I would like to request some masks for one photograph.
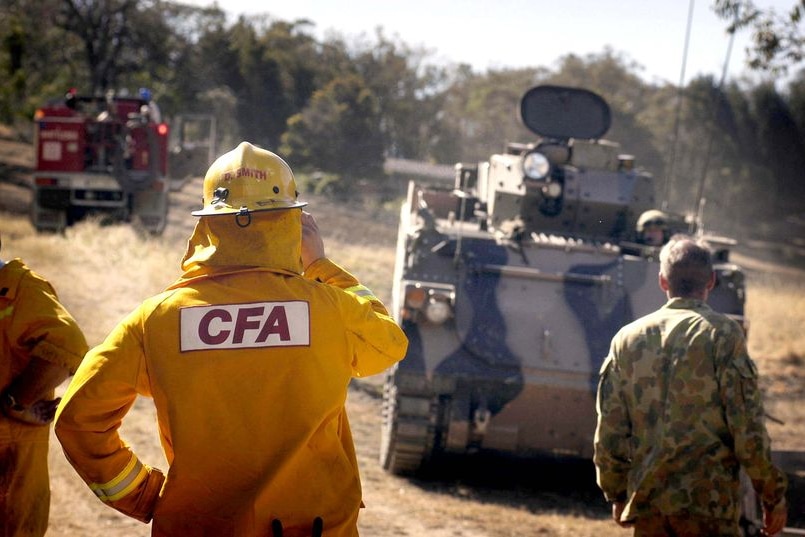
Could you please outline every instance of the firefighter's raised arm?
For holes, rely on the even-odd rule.
[[[319,259],[326,257],[323,241],[317,224],[313,215],[303,210],[301,214],[302,222],[302,248],[301,253],[303,268],[306,270],[310,264]]]

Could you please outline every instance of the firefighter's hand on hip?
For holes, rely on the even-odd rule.
[[[310,264],[319,259],[325,257],[324,244],[314,217],[308,212],[302,211],[301,215],[302,221],[302,242],[301,253],[303,268],[306,270]]]
[[[30,405],[19,405],[14,403],[13,398],[9,404],[5,396],[2,405],[2,411],[7,417],[26,424],[44,426],[49,424],[53,421],[60,399],[58,398],[51,400],[40,400]]]

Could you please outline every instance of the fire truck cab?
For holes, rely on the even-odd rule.
[[[101,96],[80,96],[72,89],[62,100],[51,102],[35,112],[35,162],[31,219],[37,230],[61,231],[89,214],[100,214],[115,221],[131,222],[154,234],[160,234],[166,225],[170,184],[167,175],[168,143],[169,130],[148,90],[141,89],[138,96],[118,95],[111,92]]]

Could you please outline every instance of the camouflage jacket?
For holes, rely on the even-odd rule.
[[[673,298],[660,309],[622,328],[612,340],[610,352],[601,368],[597,398],[598,425],[596,430],[594,459],[599,485],[608,501],[626,501],[622,520],[630,520],[649,512],[666,514],[686,512],[695,515],[737,520],[739,516],[739,467],[745,469],[764,504],[773,507],[785,496],[786,476],[770,462],[770,442],[764,423],[764,414],[755,366],[748,354],[742,329],[736,322],[713,310],[701,300]]]

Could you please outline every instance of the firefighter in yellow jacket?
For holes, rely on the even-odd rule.
[[[5,263],[0,259],[0,440],[0,536],[31,537],[44,535],[48,526],[50,495],[48,468],[49,425],[52,421],[58,403],[53,390],[75,371],[88,347],[84,336],[74,319],[59,301],[55,291],[49,282],[29,269],[19,258]]]
[[[204,180],[203,209],[193,212],[199,218],[182,262],[183,276],[160,295],[149,298],[119,324],[101,345],[90,351],[70,385],[57,412],[56,433],[71,463],[100,499],[125,514],[152,525],[152,536],[235,536],[294,535],[356,536],[362,485],[344,403],[351,378],[378,374],[404,356],[408,341],[380,301],[353,276],[324,256],[324,248],[314,217],[302,211],[292,171],[279,156],[245,142],[213,163]],[[169,467],[165,474],[141,461],[116,432],[138,394],[154,398],[161,439]]]

